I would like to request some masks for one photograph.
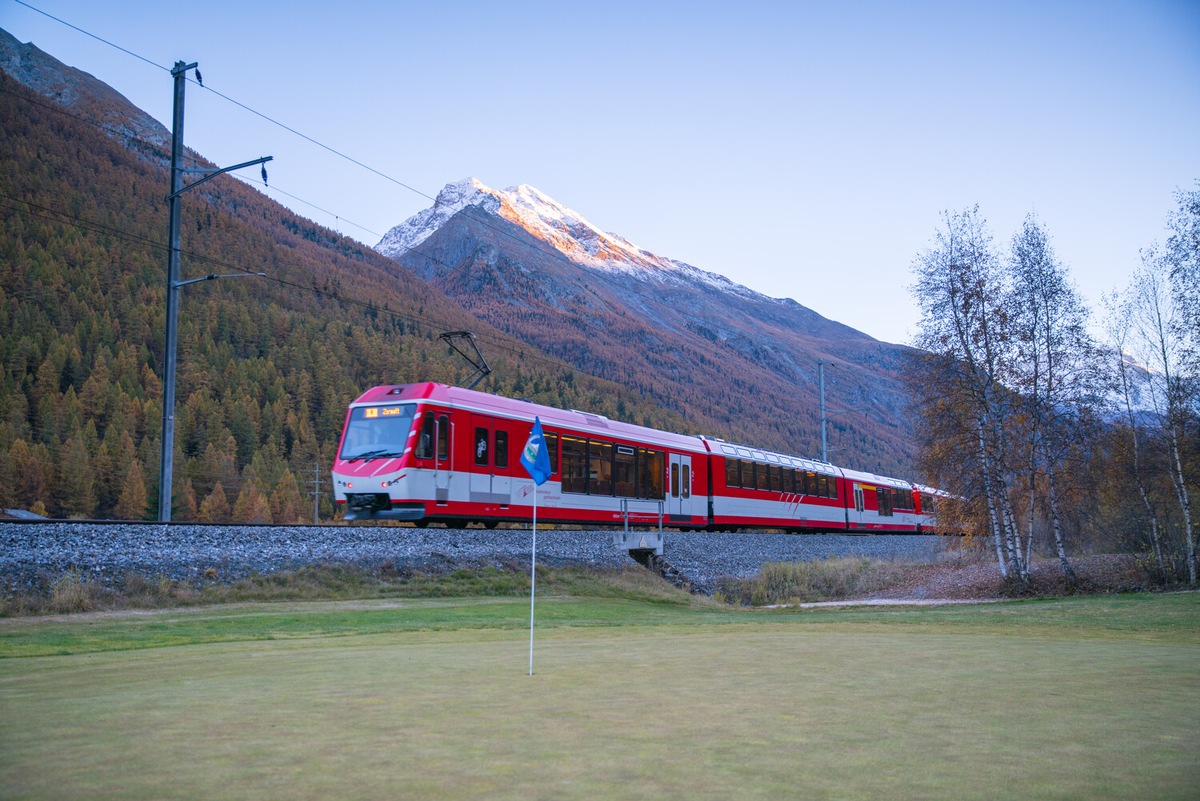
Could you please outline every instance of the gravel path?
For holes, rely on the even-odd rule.
[[[506,565],[530,559],[530,530],[430,529],[360,526],[307,526],[285,527],[56,523],[0,523],[0,589],[7,593],[29,591],[73,568],[104,584],[120,583],[129,572],[188,581],[235,580],[244,576],[297,568],[311,563],[346,563],[375,569],[389,561],[398,569],[441,570],[470,565]],[[710,588],[720,576],[753,577],[764,563],[852,556],[926,562],[940,561],[944,543],[935,536],[874,536],[691,533],[667,531],[665,557],[698,588]],[[631,558],[614,544],[612,531],[538,530],[538,562],[545,564],[578,564],[615,567],[632,564]]]

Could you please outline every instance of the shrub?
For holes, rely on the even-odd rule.
[[[842,558],[820,561],[785,563],[769,563],[763,566],[757,576],[749,579],[726,579],[719,586],[713,596],[727,603],[760,606],[774,604],[842,599],[876,591],[886,587],[899,571],[895,565],[858,558]]]
[[[76,569],[72,569],[55,580],[52,586],[49,605],[51,611],[59,613],[67,613],[89,611],[94,608],[93,586],[84,573]]]

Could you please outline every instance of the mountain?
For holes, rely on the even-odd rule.
[[[883,342],[822,316],[791,299],[771,298],[720,276],[646,250],[616,234],[603,232],[579,213],[526,185],[499,191],[471,178],[446,185],[432,206],[390,230],[375,247],[488,323],[586,372],[613,380],[683,416],[693,431],[803,455],[820,455],[818,361],[834,364],[826,373],[826,403],[830,411],[830,460],[863,469],[911,476],[916,449],[908,434],[907,397],[898,376],[911,349]]]
[[[39,508],[52,516],[155,517],[161,417],[169,150],[166,129],[104,83],[0,32],[0,419],[0,507]],[[263,272],[266,278],[198,282],[180,293],[174,519],[294,522],[312,517],[315,480],[323,515],[330,516],[328,472],[348,403],[373,384],[429,380],[457,383],[467,370],[448,354],[439,332],[474,330],[495,369],[487,386],[495,392],[671,428],[681,428],[683,420],[614,383],[586,375],[498,332],[431,286],[373,250],[292,212],[230,176],[219,176],[183,196],[182,267],[184,279],[212,273]],[[188,166],[206,163],[198,153],[187,152]]]
[[[151,116],[135,106],[116,90],[89,74],[63,64],[30,43],[21,43],[7,31],[0,29],[0,69],[20,84],[60,106],[72,109],[77,114],[96,123],[133,149],[170,152],[170,132]]]

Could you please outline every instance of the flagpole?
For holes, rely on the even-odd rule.
[[[533,480],[533,504],[532,527],[530,615],[529,675],[533,676],[534,629],[535,617],[537,524],[537,497],[538,487],[548,479],[554,471],[547,454],[540,418],[535,416],[533,428],[522,451],[520,462]]]
[[[534,610],[536,579],[536,535],[537,513],[537,485],[535,481],[534,487],[532,541],[531,578],[530,632],[529,663],[529,675],[533,676],[534,632]]]

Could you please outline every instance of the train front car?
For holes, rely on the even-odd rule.
[[[703,448],[698,439],[619,422],[589,413],[563,410],[446,385],[427,383],[372,388],[351,404],[333,470],[335,500],[345,511],[345,519],[385,519],[453,525],[529,521],[536,491],[539,520],[546,522],[612,525],[661,523],[676,528],[703,528],[707,523],[707,477]],[[521,450],[537,417],[541,419],[552,472],[549,480],[537,488],[519,463]]]
[[[424,385],[374,387],[366,392],[350,405],[333,467],[332,476],[336,504],[345,509],[345,519],[385,519],[418,521],[425,517],[425,504],[421,502],[416,461],[419,449],[431,450],[437,438],[436,430],[423,438],[418,421],[419,406],[425,398],[419,390]]]

